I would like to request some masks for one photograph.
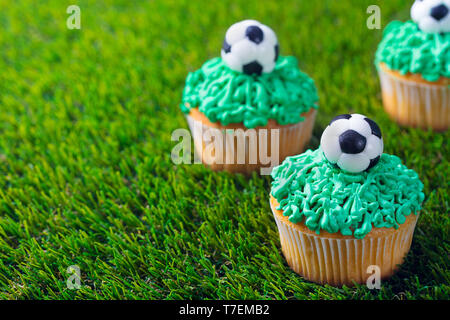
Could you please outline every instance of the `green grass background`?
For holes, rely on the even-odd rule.
[[[373,63],[374,52],[381,37],[381,31],[366,28],[367,5],[378,4],[381,8],[383,28],[391,19],[408,19],[411,1],[398,0],[312,1],[301,0],[277,1],[246,0],[229,2],[184,0],[162,1],[12,1],[0,0],[0,298],[9,299],[282,299],[448,299],[450,294],[449,247],[449,133],[437,133],[399,127],[383,112],[377,75]],[[399,272],[378,290],[369,290],[364,286],[337,288],[307,282],[290,270],[281,254],[278,234],[269,206],[270,177],[249,177],[213,172],[200,165],[174,165],[170,159],[172,130],[188,127],[178,106],[187,73],[198,68],[208,59],[218,55],[226,27],[244,18],[255,18],[273,27],[278,34],[282,54],[297,56],[302,69],[315,79],[320,95],[320,107],[310,147],[316,149],[321,132],[335,114],[351,112],[364,113],[379,122],[385,139],[385,152],[399,155],[407,166],[416,170],[424,183],[426,198],[410,252]],[[81,269],[82,289],[73,291],[66,287],[67,267],[77,264]],[[66,9],[72,3],[81,7],[81,30],[68,30]]]

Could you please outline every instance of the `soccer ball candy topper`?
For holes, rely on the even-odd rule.
[[[380,128],[374,121],[360,114],[344,114],[335,117],[325,129],[321,137],[320,144],[325,156],[331,163],[336,164],[340,168],[346,171],[354,173],[365,171],[377,164],[383,151],[383,142]]]
[[[247,74],[252,74],[261,75],[261,73],[270,73],[274,68],[278,57],[279,47],[276,35],[272,29],[255,20],[245,20],[234,24],[227,30],[221,52],[222,58],[226,65],[233,70]]]
[[[416,0],[413,5],[411,9],[411,17],[413,21],[417,23],[419,27],[423,32],[430,33],[435,33],[450,32],[450,0]]]

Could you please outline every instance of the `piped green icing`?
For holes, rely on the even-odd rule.
[[[404,166],[399,158],[393,155],[382,154],[378,164],[366,172],[354,174],[345,172],[335,167],[325,158],[320,148],[314,151],[308,150],[303,154],[286,158],[280,166],[274,168],[272,172],[273,179],[271,193],[280,204],[278,208],[293,223],[304,222],[307,227],[319,234],[321,229],[331,233],[339,232],[343,235],[352,235],[358,239],[363,238],[374,228],[391,227],[398,228],[400,224],[404,223],[408,215],[417,213],[421,208],[421,204],[424,199],[423,186],[416,172]]]
[[[311,108],[317,108],[318,96],[314,81],[299,69],[296,57],[279,56],[274,70],[270,73],[264,73],[260,76],[243,74],[232,70],[225,65],[221,58],[214,58],[208,61],[198,70],[188,74],[180,108],[185,113],[189,113],[190,108],[199,107],[199,111],[203,113],[212,122],[219,122],[224,125],[235,123],[243,123],[245,127],[250,128],[266,125],[269,119],[274,119],[281,125],[296,123],[303,121],[302,113],[306,112]]]
[[[392,21],[383,32],[383,38],[378,47],[376,54],[375,64],[378,68],[381,62],[385,63],[390,69],[398,72],[403,75],[408,73],[421,74],[424,79],[431,82],[437,81],[441,77],[450,78],[450,33],[425,33],[418,28],[417,24],[412,21],[403,22],[397,21]]]

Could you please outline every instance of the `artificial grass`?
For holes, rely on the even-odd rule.
[[[44,3],[29,1],[0,2],[0,171],[0,298],[9,299],[322,299],[448,299],[450,286],[449,255],[449,134],[398,127],[382,110],[379,82],[373,64],[374,55],[382,30],[368,30],[366,8],[373,3],[381,6],[383,28],[391,19],[407,20],[410,3],[401,0],[369,1],[271,1],[245,0],[232,2],[174,1],[80,1],[82,30],[67,30],[66,9],[72,2],[52,0]],[[174,165],[170,159],[172,130],[188,127],[178,107],[187,72],[196,70],[208,59],[219,55],[225,29],[234,22],[246,18],[255,18],[273,27],[278,34],[282,54],[297,56],[301,68],[314,79],[319,90],[320,106],[310,147],[316,149],[321,132],[335,114],[351,112],[363,113],[377,121],[383,132],[386,152],[399,156],[409,168],[416,170],[425,186],[426,197],[409,255],[397,274],[388,281],[383,281],[381,290],[370,290],[364,286],[337,288],[307,282],[290,270],[281,254],[278,234],[269,206],[270,177],[248,177],[221,172],[213,172],[200,165]],[[66,268],[76,264],[81,268],[82,286],[80,290],[68,290]]]

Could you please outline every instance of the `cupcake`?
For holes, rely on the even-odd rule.
[[[411,16],[413,20],[405,22],[393,21],[386,27],[383,33],[383,38],[377,50],[375,62],[380,78],[383,104],[386,111],[392,118],[402,125],[424,128],[431,128],[438,131],[447,130],[450,124],[450,0],[416,0],[411,9]]]
[[[286,157],[303,151],[311,136],[317,108],[318,96],[314,81],[299,69],[297,60],[293,56],[279,56],[279,47],[276,35],[272,29],[254,20],[245,20],[232,25],[227,31],[220,57],[216,57],[208,61],[198,70],[188,74],[180,106],[186,116],[194,140],[195,150],[205,164],[216,170],[226,170],[232,172],[248,173],[260,169],[261,174],[270,174],[272,168]]]
[[[323,132],[320,146],[316,151],[308,150],[303,154],[287,157],[281,165],[273,169],[272,176],[273,180],[270,195],[270,204],[279,232],[282,251],[290,267],[306,279],[314,282],[339,286],[357,283],[366,283],[372,272],[369,266],[378,266],[380,273],[380,280],[390,277],[401,263],[409,250],[424,195],[422,191],[423,185],[415,172],[403,165],[398,157],[383,153],[383,142],[381,132],[377,124],[368,118],[358,114],[346,115],[335,117]]]

